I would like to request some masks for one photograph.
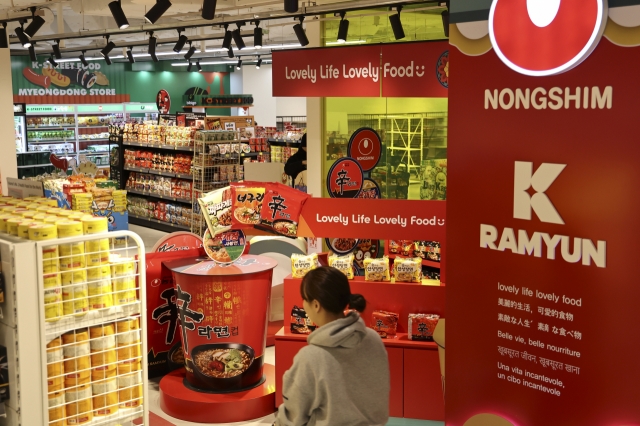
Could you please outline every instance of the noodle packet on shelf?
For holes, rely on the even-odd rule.
[[[229,230],[231,226],[231,210],[232,204],[231,195],[231,191],[229,187],[225,187],[211,192],[198,199],[202,212],[212,236]]]
[[[389,259],[386,255],[381,258],[374,259],[372,258],[368,258],[364,259],[364,265],[365,281],[390,281]]]
[[[307,194],[282,184],[278,183],[267,183],[260,213],[261,224],[272,229],[277,233],[290,237],[297,237],[299,218],[304,204],[310,196]]]
[[[294,334],[309,334],[314,331],[317,327],[308,317],[305,310],[295,305],[292,310],[291,313],[290,331]]]
[[[417,314],[413,313],[408,315],[408,340],[433,341],[433,334],[436,326],[439,320],[440,316],[435,314]]]
[[[383,311],[374,311],[372,315],[373,324],[372,328],[383,338],[391,336],[395,336],[397,331],[397,325],[399,317],[399,314],[391,312]]]
[[[232,208],[232,225],[233,229],[243,229],[250,228],[260,223],[260,218],[263,201],[265,194],[265,184],[259,182],[246,181],[242,182],[231,182]]]
[[[316,253],[309,255],[293,254],[291,255],[292,269],[292,278],[302,278],[310,271],[318,267],[318,257]]]
[[[355,274],[354,273],[354,255],[350,254],[345,256],[340,256],[333,254],[328,257],[329,266],[339,270],[349,279],[353,279]]]
[[[406,258],[396,257],[394,260],[394,274],[395,282],[422,283],[422,259],[418,257],[414,258]]]

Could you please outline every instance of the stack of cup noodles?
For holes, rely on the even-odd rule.
[[[93,420],[92,404],[91,373],[89,332],[85,329],[80,329],[62,335],[64,362],[64,378],[67,425],[83,425]]]
[[[140,406],[142,402],[143,389],[142,388],[142,380],[141,361],[142,357],[141,350],[141,336],[139,322],[139,318],[132,318],[116,322],[117,340],[117,359],[119,404],[120,408],[131,408]]]
[[[121,257],[117,255],[110,255],[112,286],[113,284],[114,305],[125,305],[137,301],[136,273],[135,259],[131,258]]]
[[[64,380],[63,357],[62,340],[59,336],[47,344],[47,379],[48,391],[49,423],[50,426],[65,426],[65,395],[63,390]]]
[[[43,247],[43,265],[45,321],[55,321],[60,319],[63,314],[62,293],[61,280],[58,261],[59,257],[59,250],[57,245]],[[40,241],[55,240],[57,237],[57,229],[55,225],[47,224],[37,224],[30,227],[28,231],[29,239],[35,241]]]
[[[59,247],[62,288],[63,306],[64,315],[82,315],[87,313],[89,309],[85,249],[83,241],[74,243],[60,244]],[[74,237],[83,235],[83,226],[81,222],[61,219],[57,221],[58,237],[63,238]]]
[[[113,306],[113,294],[111,280],[111,270],[109,264],[109,238],[104,238],[85,242],[85,247],[88,281],[89,304],[91,309],[101,309]],[[108,231],[108,223],[106,218],[102,217],[93,217],[84,219],[82,223],[85,235],[106,234]]]
[[[91,352],[93,411],[95,416],[102,416],[114,414],[118,411],[118,389],[116,376],[117,370],[116,365],[117,359],[116,348],[115,325],[111,323],[90,328],[91,345],[90,343]]]

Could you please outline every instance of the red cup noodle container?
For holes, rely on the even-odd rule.
[[[186,384],[195,390],[219,393],[236,392],[253,388],[264,382],[263,369],[273,270],[278,264],[275,260],[263,256],[243,255],[232,265],[221,265],[204,258],[188,258],[163,263],[173,272],[176,297],[186,372]]]

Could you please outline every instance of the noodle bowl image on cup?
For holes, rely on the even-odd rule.
[[[185,384],[195,390],[219,393],[235,392],[253,388],[264,382],[263,368],[273,269],[278,264],[273,259],[261,256],[243,255],[234,264],[222,265],[203,258],[188,258],[165,262],[165,266],[173,271],[176,296],[186,377]]]

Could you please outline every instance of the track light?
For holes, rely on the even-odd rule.
[[[397,6],[397,14],[393,14],[389,16],[389,20],[396,40],[404,39],[405,33],[401,21],[400,17],[400,13],[402,9],[402,6]]]
[[[112,63],[112,62],[108,56],[104,57],[104,59],[107,65],[111,65]]]
[[[238,70],[241,70],[242,68],[242,64],[243,62],[240,58],[236,66],[237,71]]]
[[[241,35],[241,29],[242,25],[243,24],[239,23],[237,24],[238,28],[236,30],[232,31],[232,36],[238,49],[239,50],[243,50],[246,46],[243,39]]]
[[[157,0],[156,4],[145,14],[145,18],[150,24],[155,24],[171,6],[171,2],[168,0]]]
[[[106,58],[109,54],[116,46],[114,42],[108,41],[107,45],[100,51],[101,55]]]
[[[52,45],[53,53],[54,57],[57,59],[61,59],[62,57],[58,40],[56,40],[56,43]]]
[[[256,69],[260,69],[261,68],[262,60],[259,56],[256,66]]]
[[[209,20],[213,20],[215,16],[215,12],[217,3],[217,0],[203,0],[202,9],[201,15],[203,19]]]
[[[297,37],[299,42],[303,47],[308,45],[309,41],[304,30],[302,25],[304,18],[302,15],[299,19],[300,19],[300,23],[293,25],[293,29]]]
[[[230,46],[229,50],[228,51],[228,56],[229,58],[233,58],[235,57],[234,52],[232,47]]]
[[[345,13],[343,12],[342,11],[341,16],[342,18],[340,22],[337,41],[340,43],[345,43],[347,40],[349,26],[349,22],[345,17]]]
[[[181,52],[185,45],[188,40],[188,38],[186,35],[180,34],[180,29],[179,31],[179,38],[173,49],[174,52],[179,53]]]
[[[133,55],[132,47],[129,47],[129,50],[127,50],[127,56],[130,63],[135,63],[135,59]]]
[[[0,48],[9,48],[8,39],[6,29],[6,22],[2,22],[2,27],[0,27]]]
[[[52,68],[57,68],[58,64],[55,60],[54,61],[53,55],[49,55],[51,56],[46,60],[54,67]]]
[[[197,68],[199,72],[202,72],[202,68],[200,64],[200,63],[199,59],[196,63]]]
[[[289,13],[294,13],[298,11],[298,0],[284,0],[284,10]]]
[[[184,56],[185,59],[190,59],[194,54],[196,50],[196,48],[192,46],[190,41],[190,48],[186,54]]]
[[[228,25],[225,25],[225,35],[223,40],[222,47],[223,48],[228,50],[231,49],[231,45],[232,35],[231,31],[228,30]]]
[[[18,27],[14,30],[19,40],[23,46],[24,48],[28,48],[32,45],[25,33],[22,27]]]
[[[30,58],[32,62],[36,62],[37,60],[37,56],[35,50],[35,43],[31,43],[29,46],[29,52]]]
[[[446,2],[447,9],[441,13],[442,20],[445,37],[449,38],[449,1]]]
[[[153,35],[153,31],[148,34],[150,35],[149,40],[148,47],[148,51],[151,57],[154,62],[159,62],[159,60],[156,55],[156,46],[157,40]]]
[[[86,67],[90,66],[84,55],[84,50],[79,57],[79,58],[82,64]]]
[[[259,21],[256,21],[256,26],[254,30],[254,48],[259,49],[263,48],[262,47],[263,42],[262,44],[263,33],[262,28],[259,27]]]
[[[129,24],[125,14],[122,8],[120,0],[113,0],[108,5],[111,11],[111,13],[119,29],[125,29],[129,27]]]
[[[192,68],[192,63],[190,60],[187,68],[187,72],[190,72]]]
[[[35,37],[35,35],[45,23],[45,20],[41,17],[35,15],[36,9],[35,7],[32,7],[31,10],[33,17],[31,22],[24,31],[24,34],[29,38]]]

